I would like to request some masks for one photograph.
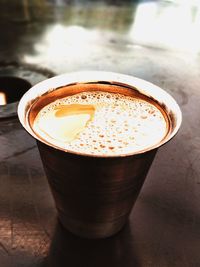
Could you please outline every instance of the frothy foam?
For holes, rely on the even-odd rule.
[[[85,154],[104,155],[113,155],[133,153],[144,150],[157,144],[165,137],[167,130],[167,124],[163,114],[158,108],[149,102],[140,98],[136,98],[113,93],[97,91],[91,92],[83,92],[57,100],[42,108],[34,120],[33,129],[37,134],[50,143],[64,149]]]

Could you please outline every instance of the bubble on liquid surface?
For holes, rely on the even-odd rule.
[[[36,117],[33,126],[34,131],[45,140],[52,144],[64,149],[85,154],[98,155],[118,155],[134,153],[138,151],[144,150],[157,144],[164,138],[167,132],[167,124],[163,114],[158,108],[151,103],[141,98],[127,96],[120,94],[97,91],[84,92],[63,98],[55,101],[42,108]],[[56,112],[60,112],[61,116],[56,116]]]

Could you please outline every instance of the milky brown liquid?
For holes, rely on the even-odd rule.
[[[54,145],[66,150],[92,155],[105,155],[109,156],[116,155],[122,155],[139,152],[147,149],[156,145],[165,137],[168,130],[166,119],[160,109],[150,102],[138,97],[127,96],[117,93],[98,91],[82,92],[56,100],[41,109],[35,118],[32,126],[34,131],[42,138]]]

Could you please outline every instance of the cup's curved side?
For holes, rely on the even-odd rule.
[[[54,198],[58,214],[58,218],[64,227],[74,234],[87,238],[104,238],[113,235],[123,228],[128,219],[129,215],[139,194],[149,169],[156,153],[156,149],[143,154],[117,158],[104,158],[84,157],[80,155],[70,154],[60,150],[57,150],[39,141],[38,146],[46,175]]]

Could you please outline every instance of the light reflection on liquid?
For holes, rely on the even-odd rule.
[[[6,94],[5,93],[0,91],[0,105],[6,105],[7,101],[6,100]]]
[[[144,3],[139,5],[136,13],[135,20],[129,33],[130,37],[133,40],[139,43],[156,47],[161,47],[192,52],[197,53],[200,49],[200,40],[199,36],[200,20],[200,1],[184,1],[169,1],[152,2]]]

